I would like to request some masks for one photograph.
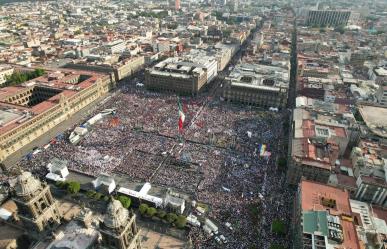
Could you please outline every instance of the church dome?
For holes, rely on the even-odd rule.
[[[41,182],[37,179],[29,172],[23,172],[22,174],[18,176],[17,181],[17,183],[15,187],[17,196],[25,198],[29,198],[33,196],[39,192],[37,192],[41,187]]]
[[[116,200],[112,200],[109,204],[104,219],[104,225],[110,228],[116,229],[123,226],[127,223],[129,215],[129,211],[123,207],[120,201]]]

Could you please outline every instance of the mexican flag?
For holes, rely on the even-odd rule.
[[[185,119],[185,115],[183,111],[182,105],[179,97],[178,99],[178,107],[179,111],[178,112],[179,116],[178,127],[180,132],[184,131],[183,130],[183,127]]]

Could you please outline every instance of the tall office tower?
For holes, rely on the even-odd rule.
[[[347,10],[310,10],[307,17],[306,21],[306,25],[311,26],[315,25],[324,26],[334,26],[347,25],[351,14],[351,11]]]
[[[180,0],[175,0],[175,10],[180,10],[181,6],[180,5]]]

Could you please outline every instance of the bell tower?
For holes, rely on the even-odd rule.
[[[59,210],[57,201],[53,198],[48,185],[35,178],[30,172],[23,172],[18,176],[13,199],[16,204],[18,209],[17,216],[23,223],[25,229],[30,232],[32,237],[40,237],[60,224],[61,215]]]
[[[135,214],[131,213],[126,209],[122,206],[121,202],[113,199],[109,204],[103,221],[100,227],[100,232],[102,236],[102,248],[109,249],[141,249],[140,231],[137,227],[135,218]]]

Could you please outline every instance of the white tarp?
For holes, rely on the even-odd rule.
[[[90,125],[93,125],[97,122],[103,118],[102,114],[100,113],[96,115],[88,120],[86,123]]]
[[[66,179],[61,177],[61,176],[58,175],[50,172],[51,173],[49,173],[45,176],[47,180],[48,179],[56,182],[57,181],[65,181]]]
[[[143,195],[140,192],[125,188],[121,187],[118,189],[118,193],[120,193],[133,197],[148,201],[154,203],[156,207],[161,207],[163,204],[163,199],[153,196],[147,194]]]
[[[4,220],[8,220],[12,215],[12,213],[7,210],[3,208],[0,208],[0,218]]]
[[[88,133],[88,132],[87,128],[82,127],[78,126],[80,127],[76,127],[74,130],[75,133],[82,136]]]

